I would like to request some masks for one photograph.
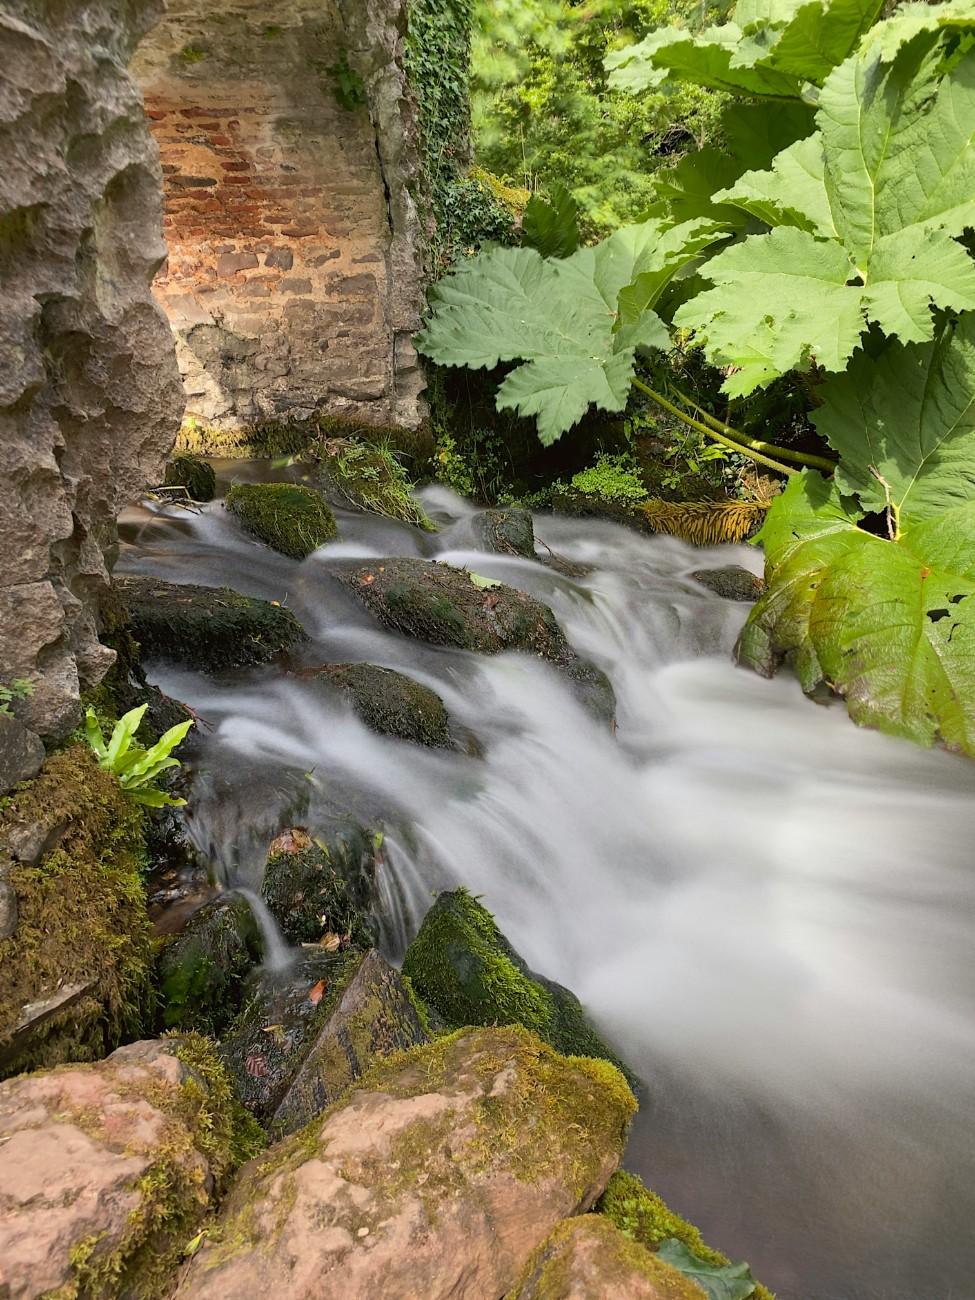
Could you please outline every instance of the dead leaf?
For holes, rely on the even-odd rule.
[[[321,1001],[326,988],[326,981],[322,979],[312,986],[308,996],[310,1001],[313,1006],[317,1006]]]
[[[248,1074],[255,1078],[260,1078],[265,1077],[269,1074],[266,1058],[259,1053],[253,1053],[246,1058],[245,1064],[245,1068]]]
[[[365,574],[360,579],[360,585],[367,586],[375,582],[375,574]]]
[[[488,610],[492,610],[498,605],[498,596],[491,593],[486,593],[483,599],[483,607]]]
[[[334,952],[338,950],[341,943],[341,939],[339,935],[333,932],[326,932],[319,941],[319,946],[330,952]]]

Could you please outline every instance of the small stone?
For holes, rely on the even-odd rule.
[[[258,259],[253,253],[235,253],[220,255],[217,260],[217,273],[222,277],[229,277],[243,270],[257,268],[259,264]]]
[[[12,714],[0,713],[0,794],[4,793],[20,782],[35,776],[40,769],[45,757],[44,745],[36,734],[28,729]]]
[[[690,575],[693,580],[706,587],[721,598],[735,601],[752,602],[758,599],[764,590],[764,581],[742,566],[732,565],[713,569],[697,570]]]
[[[294,261],[293,254],[289,249],[272,249],[265,255],[265,266],[276,268],[286,271],[291,269]]]

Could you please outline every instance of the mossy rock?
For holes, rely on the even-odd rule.
[[[535,1252],[507,1300],[579,1300],[583,1297],[629,1300],[708,1300],[704,1291],[685,1275],[621,1233],[604,1216],[588,1214],[564,1220]]]
[[[164,482],[165,486],[185,489],[186,495],[195,502],[209,502],[214,498],[216,491],[216,478],[214,469],[209,463],[196,456],[186,454],[174,456],[166,466]]]
[[[321,476],[323,486],[343,501],[358,509],[415,525],[427,531],[435,531],[436,527],[413,496],[411,483],[398,459],[387,445],[366,443],[345,439],[324,439],[316,450],[321,457]]]
[[[114,777],[99,767],[87,745],[77,745],[50,756],[36,778],[14,789],[4,800],[0,821],[0,859],[7,855],[4,877],[16,896],[18,920],[13,933],[0,944],[0,1078],[21,1070],[99,1059],[125,1037],[139,1034],[153,1015],[151,935],[142,880],[145,858],[142,809],[125,796]]]
[[[318,679],[340,691],[347,697],[358,716],[374,732],[430,747],[449,747],[451,742],[448,712],[439,696],[430,688],[395,670],[370,664],[330,664],[317,673]]]
[[[277,1137],[297,1130],[329,1106],[381,1056],[418,1045],[429,1038],[405,981],[376,952],[333,954],[321,951],[304,953],[286,973],[259,972],[251,981],[245,1008],[222,1043],[221,1054],[237,1084],[240,1097],[257,1119]]]
[[[116,578],[116,585],[131,617],[131,630],[143,654],[183,662],[204,671],[264,663],[306,639],[306,634],[292,612],[257,598],[244,596],[227,588],[210,588],[189,584],[174,584],[154,578],[129,576]]]
[[[385,626],[404,635],[434,644],[490,654],[514,650],[541,657],[562,669],[573,682],[581,702],[600,719],[611,719],[616,706],[612,688],[604,673],[575,654],[548,605],[502,583],[479,581],[465,570],[412,558],[396,558],[364,564],[331,566],[330,571]]]
[[[337,532],[334,514],[323,494],[312,488],[292,483],[263,483],[259,484],[235,484],[228,492],[225,500],[226,508],[239,519],[247,532],[270,547],[289,557],[301,560],[335,537]]]
[[[410,980],[418,996],[438,1010],[450,1026],[521,1024],[562,1053],[602,1058],[625,1070],[620,1060],[591,1027],[577,998],[568,989],[531,971],[498,928],[491,913],[464,888],[439,894],[403,959],[403,972]]]
[[[671,1210],[657,1194],[649,1190],[637,1176],[625,1171],[618,1171],[613,1176],[595,1208],[628,1237],[653,1252],[667,1239],[677,1239],[705,1264],[721,1267],[730,1263],[725,1255],[705,1244],[698,1229]],[[774,1296],[762,1284],[756,1284],[751,1300],[774,1300]]]
[[[693,580],[706,587],[715,594],[724,599],[742,602],[754,602],[761,596],[765,586],[763,579],[755,575],[741,565],[731,565],[713,569],[697,570],[690,575]]]
[[[355,824],[340,821],[329,827],[320,827],[313,838],[302,827],[286,830],[271,843],[260,891],[286,939],[294,944],[319,942],[324,935],[335,935],[343,947],[369,948],[375,938],[375,925],[368,915],[375,900],[375,835]]]
[[[232,1020],[243,999],[243,980],[261,959],[263,950],[260,930],[249,902],[239,894],[227,893],[205,904],[192,914],[183,930],[165,945],[159,956],[159,982],[163,1005],[162,1018],[166,1029],[192,1030],[217,1036]]]
[[[475,514],[470,521],[476,544],[479,548],[493,553],[514,555],[531,559],[535,558],[534,528],[531,513],[526,509],[512,507],[503,509],[489,509]]]

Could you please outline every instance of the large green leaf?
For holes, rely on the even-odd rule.
[[[876,41],[868,53],[851,57],[828,77],[821,93],[817,133],[782,152],[768,172],[748,172],[736,185],[715,195],[716,202],[736,204],[774,227],[770,235],[753,237],[716,255],[701,272],[717,286],[680,308],[674,323],[694,330],[712,363],[733,368],[724,389],[741,396],[792,368],[806,368],[813,362],[827,371],[843,370],[870,321],[904,342],[921,342],[934,336],[933,307],[962,311],[975,309],[975,265],[956,239],[975,218],[975,50],[967,54],[944,76],[943,51],[936,34],[908,45],[890,65],[881,62]]]
[[[848,56],[879,13],[881,0],[780,0],[774,3],[738,4],[733,22],[708,28],[696,36],[674,26],[653,31],[640,43],[608,54],[606,61],[612,87],[633,92],[654,88],[671,77],[735,94],[780,99],[800,99],[806,83],[821,84],[835,66]]]
[[[707,1263],[692,1252],[685,1244],[674,1238],[668,1238],[661,1243],[656,1253],[659,1258],[674,1267],[697,1283],[709,1300],[746,1300],[754,1294],[756,1284],[751,1275],[748,1265],[744,1263],[717,1265]]]
[[[920,34],[940,30],[956,29],[962,32],[969,31],[975,23],[975,0],[941,0],[936,6],[919,0],[919,2],[902,5],[890,19],[871,33],[870,40],[877,40],[881,58],[892,60],[901,48]]]
[[[640,225],[624,227],[599,244],[580,249],[569,258],[545,260],[532,249],[494,248],[464,263],[432,290],[432,315],[417,339],[418,349],[439,364],[489,369],[505,362],[520,362],[499,386],[497,407],[537,417],[539,438],[548,445],[579,420],[592,404],[609,411],[622,411],[629,395],[636,353],[643,348],[669,346],[668,330],[650,308],[666,283],[708,243],[725,236],[717,222],[693,221],[671,229],[652,219]],[[635,284],[631,294],[645,299],[648,308],[639,313],[633,304],[621,314],[621,293]]]
[[[739,645],[739,658],[769,676],[784,655],[796,658],[805,690],[823,681],[844,697],[854,721],[928,745],[940,737],[949,746],[975,756],[975,501],[953,508],[908,528],[896,542],[861,530],[837,489],[809,471],[794,478],[770,512],[765,528],[767,591],[753,610]]]
[[[904,528],[949,508],[975,500],[975,316],[968,315],[954,328],[946,329],[934,345],[890,345],[876,360],[859,353],[846,373],[832,378],[821,390],[822,405],[812,416],[819,432],[842,457],[835,478],[840,492],[856,496],[866,511],[882,511],[889,503],[896,507]]]
[[[568,257],[577,250],[581,242],[578,221],[578,206],[570,190],[558,181],[549,186],[548,199],[536,194],[530,198],[525,208],[522,219],[522,242],[526,246],[534,249],[544,256]]]

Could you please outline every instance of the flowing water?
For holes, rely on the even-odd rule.
[[[625,1162],[733,1257],[742,1258],[785,1300],[971,1300],[975,1295],[975,1135],[972,1124],[975,1083],[975,764],[854,729],[840,707],[808,703],[788,675],[769,683],[733,666],[729,655],[747,608],[721,600],[688,578],[694,568],[761,561],[748,547],[693,550],[669,538],[647,538],[602,522],[538,517],[539,541],[590,571],[570,580],[535,562],[471,550],[470,506],[440,488],[423,498],[443,527],[433,536],[379,518],[339,512],[340,540],[298,564],[246,539],[218,501],[198,514],[141,508],[126,517],[121,570],[220,586],[283,602],[298,614],[313,639],[298,655],[302,665],[363,660],[403,670],[438,690],[458,726],[476,735],[481,754],[424,750],[372,734],[336,699],[276,666],[212,677],[152,664],[150,676],[209,723],[199,754],[189,828],[226,883],[256,891],[268,840],[284,825],[346,812],[387,828],[381,877],[384,945],[395,960],[438,889],[462,882],[480,895],[530,965],[569,986],[648,1085]],[[612,677],[619,703],[616,736],[584,714],[555,670],[515,654],[491,658],[424,646],[384,632],[328,578],[328,559],[425,554],[508,582],[549,602],[576,648]],[[218,465],[223,480],[268,477],[266,465]]]

